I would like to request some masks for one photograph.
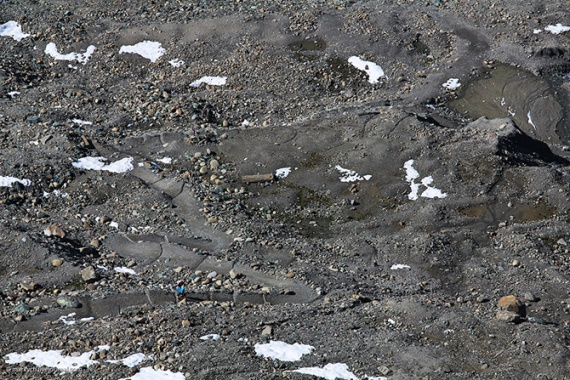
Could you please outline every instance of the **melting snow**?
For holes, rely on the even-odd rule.
[[[73,162],[72,165],[73,167],[89,170],[103,170],[108,171],[114,173],[120,173],[127,172],[133,170],[133,158],[131,157],[124,158],[118,161],[113,162],[107,165],[102,161],[106,161],[107,159],[103,157],[86,157],[80,158],[77,162]]]
[[[455,78],[451,78],[442,85],[445,88],[452,91],[455,90],[461,86],[459,79]]]
[[[174,59],[169,61],[168,62],[174,67],[179,67],[185,64],[185,61],[178,59]]]
[[[92,45],[88,47],[85,53],[76,53],[60,54],[57,49],[56,44],[52,42],[47,45],[44,52],[57,60],[76,61],[85,65],[95,50],[95,46]]]
[[[205,76],[191,83],[190,86],[194,87],[198,87],[203,83],[209,85],[218,86],[225,85],[226,83],[227,77],[211,76]]]
[[[267,344],[255,344],[255,351],[257,356],[262,356],[266,358],[283,361],[299,361],[303,355],[310,354],[314,350],[313,346],[296,343],[294,344],[289,344],[279,341],[271,341]]]
[[[220,335],[218,334],[210,334],[199,337],[202,340],[218,340],[220,339]]]
[[[378,79],[385,76],[384,72],[380,66],[373,62],[363,60],[356,56],[353,56],[348,59],[348,62],[358,69],[367,73],[369,77],[368,81],[372,84],[378,83]]]
[[[438,189],[431,186],[433,179],[431,176],[424,177],[421,181],[421,184],[415,183],[415,180],[420,177],[419,173],[413,167],[414,160],[409,160],[405,162],[404,167],[406,170],[406,181],[410,183],[411,191],[408,197],[411,200],[418,200],[418,192],[421,185],[426,186],[426,189],[421,194],[422,197],[433,198],[443,198],[447,197],[447,194]]]
[[[535,130],[536,132],[537,130],[537,128],[533,121],[531,117],[530,111],[527,113],[528,123],[532,125]]]
[[[78,369],[83,366],[88,367],[98,362],[90,359],[95,351],[86,352],[77,356],[62,356],[61,354],[62,350],[58,350],[44,351],[35,349],[23,354],[13,353],[6,355],[6,364],[18,364],[24,362],[34,363],[37,366],[45,366],[55,368],[66,371],[73,371]],[[97,351],[108,350],[110,346],[99,346]]]
[[[142,353],[138,353],[130,355],[126,358],[118,360],[108,360],[106,361],[115,364],[120,363],[130,368],[137,366],[139,364],[144,361],[148,359],[146,355]]]
[[[164,157],[164,158],[159,159],[156,161],[166,164],[171,164],[172,162],[172,158],[168,157]]]
[[[127,45],[121,47],[119,53],[132,53],[137,54],[149,60],[154,63],[163,55],[167,52],[162,46],[161,43],[154,41],[143,41],[133,45]]]
[[[18,91],[12,91],[7,93],[11,98],[15,98],[16,96],[20,94],[20,92]]]
[[[393,270],[405,269],[409,269],[410,267],[410,266],[402,264],[395,264],[393,265],[392,265],[390,269]]]
[[[280,179],[286,178],[290,173],[291,171],[291,167],[285,167],[276,170],[276,177]]]
[[[186,380],[185,376],[179,372],[175,373],[170,371],[156,370],[151,367],[145,367],[141,368],[139,372],[133,376],[129,378],[119,379],[122,380],[181,380]]]
[[[343,174],[339,178],[341,182],[354,182],[362,180],[370,180],[372,176],[370,175],[366,175],[362,176],[352,170],[343,168],[339,165],[336,165],[335,168]]]
[[[0,36],[12,37],[15,41],[21,41],[22,39],[30,36],[30,34],[26,34],[22,32],[21,26],[15,21],[9,21],[4,24],[0,25]]]
[[[134,270],[129,268],[123,267],[115,267],[114,270],[118,273],[123,273],[135,275],[137,274]]]
[[[559,34],[570,31],[570,26],[563,26],[562,24],[558,23],[555,25],[549,25],[543,29],[546,31],[548,31],[552,33],[553,34]]]
[[[348,370],[348,366],[343,363],[336,363],[332,364],[326,364],[323,368],[315,367],[310,367],[302,368],[292,371],[298,373],[311,375],[323,378],[329,380],[341,379],[350,380],[359,380],[358,377]]]
[[[79,119],[73,118],[75,119],[71,119],[72,122],[76,124],[83,125],[90,125],[94,124],[90,121],[86,121]]]
[[[29,186],[32,182],[28,179],[20,179],[13,177],[9,177],[11,176],[6,177],[0,176],[0,187],[11,187],[13,183],[18,182],[25,186]]]

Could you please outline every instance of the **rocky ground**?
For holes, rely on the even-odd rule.
[[[550,0],[532,5],[522,1],[296,1],[108,2],[6,1],[0,5],[0,25],[15,20],[27,38],[0,37],[0,177],[20,179],[0,188],[0,377],[8,379],[116,379],[123,378],[250,379],[315,378],[294,370],[344,363],[349,374],[321,372],[320,378],[377,379],[564,378],[570,376],[569,356],[570,320],[570,213],[570,31],[551,32],[550,25],[570,26],[566,1]],[[60,350],[63,357],[88,357],[91,363],[69,370],[25,362],[13,365],[11,353]],[[313,351],[295,362],[260,356],[257,346],[272,341],[312,345]],[[143,41],[159,41],[165,53],[155,61],[119,49]],[[127,170],[90,170],[77,164],[85,157],[106,157],[106,163],[127,163]],[[354,56],[381,67],[385,75],[376,81],[348,62]],[[95,52],[83,61],[58,60],[45,51],[54,42],[60,54]],[[191,83],[205,76],[228,77],[225,85]],[[143,353],[145,360],[132,366],[110,362]],[[178,300],[173,290],[179,281],[185,281],[185,298]],[[453,78],[462,85],[454,90],[442,85]]]

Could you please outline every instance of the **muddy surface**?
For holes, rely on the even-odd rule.
[[[27,37],[0,36],[0,179],[0,251],[0,378],[135,379],[146,370],[187,379],[300,379],[316,377],[295,370],[344,363],[351,375],[336,373],[337,378],[379,379],[564,378],[570,376],[569,357],[570,211],[570,30],[551,34],[549,25],[569,25],[566,1],[551,1],[529,6],[527,2],[375,1],[236,1],[155,3],[6,1],[0,5],[0,26],[15,20]],[[76,358],[87,352],[94,362],[69,371],[31,363],[11,364],[8,353],[61,350],[63,355]],[[255,345],[274,341],[308,344],[315,350],[296,362],[260,357]],[[155,58],[120,51],[122,47],[145,41],[159,42],[164,52]],[[94,52],[83,61],[58,59],[45,52],[51,42],[61,54]],[[143,353],[146,361],[129,366],[109,361]],[[90,168],[79,164],[88,157],[105,157],[100,161]],[[195,83],[207,76],[225,79],[225,83]],[[366,61],[364,69],[349,63],[351,56]],[[186,286],[182,297],[174,289],[181,280]],[[507,295],[517,297],[512,305],[503,307]],[[455,78],[459,87],[442,86]],[[377,64],[384,75],[373,78]]]

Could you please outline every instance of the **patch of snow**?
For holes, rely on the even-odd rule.
[[[179,372],[175,373],[168,370],[166,371],[160,370],[156,370],[151,367],[142,367],[138,373],[133,376],[129,378],[124,378],[119,380],[186,380],[185,376]]]
[[[164,157],[164,158],[159,159],[156,161],[166,164],[171,164],[172,162],[172,158],[168,157]]]
[[[113,221],[114,222],[110,222],[109,225],[109,226],[117,229],[119,228],[119,224],[118,223]]]
[[[308,367],[302,368],[292,371],[292,372],[311,375],[323,378],[329,380],[341,379],[350,380],[359,380],[357,376],[353,373],[348,370],[348,366],[343,363],[334,363],[332,364],[328,364],[321,368],[317,367]]]
[[[163,55],[167,52],[162,46],[160,42],[152,41],[146,41],[146,40],[133,45],[125,45],[120,48],[119,54],[130,53],[137,54],[149,60],[154,63]]]
[[[218,86],[225,85],[226,83],[227,77],[213,76],[203,76],[203,77],[191,83],[190,86],[195,87],[199,87],[202,83],[209,85]]]
[[[528,123],[532,125],[535,130],[536,132],[537,130],[537,128],[533,121],[531,117],[530,111],[527,113]]]
[[[79,119],[73,118],[75,119],[71,119],[72,122],[76,124],[83,125],[90,125],[94,124],[90,121],[86,121]]]
[[[383,70],[380,66],[373,62],[363,60],[356,56],[353,56],[348,59],[348,61],[351,65],[360,70],[366,72],[369,78],[368,81],[372,84],[378,83],[379,78],[385,77],[385,74]]]
[[[395,325],[396,323],[396,321],[390,318],[387,320],[390,324]]]
[[[206,334],[208,335],[201,336],[200,339],[203,340],[219,340],[221,338],[219,334]]]
[[[360,175],[356,172],[352,170],[343,168],[340,165],[336,165],[335,168],[336,169],[341,172],[342,175],[339,178],[341,182],[354,182],[362,180],[370,180],[372,176],[370,175],[366,175],[362,176]]]
[[[76,314],[75,312],[71,313],[66,316],[61,316],[57,319],[59,320],[66,325],[72,325],[76,323],[75,319],[74,318]]]
[[[457,78],[452,78],[448,80],[442,85],[442,86],[447,89],[452,91],[455,90],[461,86],[461,84]]]
[[[71,163],[73,167],[89,170],[101,170],[108,171],[114,173],[122,173],[127,172],[133,170],[133,158],[131,157],[124,158],[118,161],[106,165],[103,161],[106,161],[107,159],[103,157],[84,157],[75,162]]]
[[[533,32],[533,34],[538,34],[542,32],[542,29],[534,29]]]
[[[16,97],[16,96],[20,94],[20,92],[18,91],[12,91],[7,93],[12,99]]]
[[[138,274],[132,269],[124,267],[114,267],[114,271],[115,271],[118,273],[124,273],[134,275]]]
[[[420,177],[419,173],[413,166],[414,160],[409,160],[405,162],[404,167],[406,170],[406,181],[410,183],[411,191],[408,197],[411,200],[417,200],[420,186],[422,185],[426,187],[426,190],[423,191],[420,196],[430,198],[443,198],[447,197],[447,194],[438,189],[431,186],[433,179],[431,176],[424,177],[421,181],[421,184],[414,181]]]
[[[266,344],[255,344],[254,348],[257,356],[261,356],[275,360],[286,361],[299,361],[303,355],[309,354],[314,350],[313,346],[296,343],[294,344],[290,344],[280,341],[271,341]]]
[[[249,126],[250,124],[249,120],[245,119],[244,120],[241,125],[244,127]],[[243,159],[246,160],[247,160],[247,158]]]
[[[544,30],[552,33],[553,34],[559,34],[570,31],[570,26],[563,26],[562,24],[558,23],[555,25],[548,25],[548,26],[544,28]]]
[[[181,60],[177,58],[169,61],[168,62],[174,67],[180,67],[185,64],[185,61]]]
[[[25,186],[29,186],[32,182],[28,179],[20,179],[13,177],[8,176],[4,177],[5,176],[0,176],[0,187],[11,187],[13,183],[19,182],[20,183]]]
[[[56,189],[51,193],[44,191],[43,192],[43,196],[47,198],[48,197],[52,195],[55,196],[63,198],[67,198],[69,195],[69,194]]]
[[[24,38],[30,37],[30,34],[26,34],[22,32],[21,26],[15,21],[8,21],[0,26],[0,36],[12,37],[15,40],[19,42]]]
[[[44,351],[36,349],[23,354],[13,353],[6,355],[6,364],[18,364],[24,362],[28,362],[40,367],[43,366],[59,369],[65,371],[74,371],[84,366],[88,367],[98,362],[90,359],[90,358],[96,351],[92,351],[86,352],[77,356],[62,356],[61,354],[62,350],[56,350]],[[99,346],[98,351],[108,350],[110,346]]]
[[[148,359],[146,355],[142,353],[137,353],[129,356],[123,359],[115,360],[108,360],[106,361],[115,364],[120,363],[130,368],[134,367],[146,360]]]
[[[406,269],[410,269],[410,266],[402,264],[393,264],[390,269],[393,270]]]
[[[88,47],[85,53],[76,53],[60,54],[57,49],[56,44],[52,42],[48,43],[45,49],[45,53],[57,60],[76,61],[85,65],[95,50],[95,46],[91,45]]]
[[[286,178],[290,173],[291,171],[291,167],[285,167],[276,170],[276,177],[280,179]]]

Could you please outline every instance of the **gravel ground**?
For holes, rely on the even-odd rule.
[[[107,2],[5,1],[0,6],[0,341],[0,377],[8,379],[117,379],[123,378],[222,379],[380,379],[569,378],[570,188],[570,30],[566,1],[548,1],[533,5],[520,1],[287,1]],[[259,345],[274,341],[312,345],[312,352],[293,362],[260,355]],[[70,368],[16,361],[15,356],[36,349],[53,356],[51,349],[80,364]],[[154,57],[120,51],[145,40],[160,43],[164,55]],[[10,20],[18,23],[26,37],[2,36]],[[60,54],[78,53],[65,61],[48,54],[52,42]],[[227,79],[224,85],[194,82],[208,76]],[[116,362],[135,354],[145,359],[131,364]],[[104,157],[106,161],[89,161],[97,168],[81,165],[87,157]],[[186,285],[182,297],[174,293],[180,280]],[[459,88],[442,86],[456,78]],[[351,56],[366,61],[359,69]],[[383,75],[371,76],[377,64]],[[558,35],[548,30],[561,23]],[[312,367],[313,375],[297,372]]]

